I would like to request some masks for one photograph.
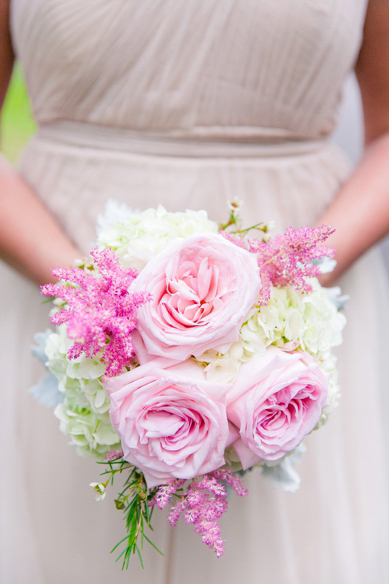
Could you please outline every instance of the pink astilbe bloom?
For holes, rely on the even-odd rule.
[[[244,487],[240,479],[233,473],[232,469],[219,469],[191,481],[185,492],[179,495],[180,499],[170,510],[168,518],[170,525],[175,526],[182,514],[186,523],[194,525],[195,532],[201,534],[203,543],[215,551],[217,557],[222,556],[225,550],[224,545],[225,541],[220,536],[220,526],[218,521],[228,508],[226,485],[230,486],[239,496],[245,496],[249,492]],[[174,480],[165,485],[160,486],[150,505],[156,505],[161,509],[167,505],[170,499],[186,482],[182,480]]]
[[[119,459],[123,457],[123,451],[121,450],[113,449],[106,453],[105,459],[107,462]]]
[[[174,479],[166,484],[159,486],[157,491],[155,495],[148,505],[153,506],[157,505],[158,509],[163,509],[168,504],[171,497],[173,495],[187,482],[183,479]]]
[[[334,257],[334,250],[321,244],[335,231],[331,226],[324,225],[315,228],[303,227],[296,229],[289,227],[284,233],[267,242],[256,240],[250,241],[250,251],[257,254],[261,277],[262,287],[260,294],[260,304],[267,304],[270,298],[271,285],[278,287],[290,285],[297,289],[307,292],[313,291],[311,285],[307,282],[307,278],[320,276],[320,269],[311,262],[326,257]]]
[[[226,239],[230,242],[243,249],[250,251],[249,246],[242,238],[238,237],[234,237],[229,234],[226,230],[220,230],[220,234]]]
[[[131,333],[137,326],[136,314],[137,308],[151,298],[149,294],[143,292],[131,293],[129,287],[138,274],[135,270],[121,267],[118,258],[112,250],[106,249],[100,251],[95,247],[90,251],[99,274],[88,273],[80,268],[67,269],[59,268],[52,270],[52,274],[64,283],[48,284],[40,288],[43,295],[59,298],[67,304],[65,308],[53,315],[50,320],[53,325],[68,323],[67,330],[68,338],[76,340],[67,355],[69,359],[75,359],[83,353],[88,357],[92,357],[103,350],[101,361],[107,365],[106,376],[113,376],[121,373],[124,367],[129,365],[134,355]]]

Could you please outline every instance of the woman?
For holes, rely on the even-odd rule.
[[[94,237],[95,219],[109,196],[143,209],[161,203],[170,210],[206,208],[213,219],[221,219],[226,212],[225,201],[235,195],[245,201],[243,219],[275,219],[279,228],[326,222],[338,228],[330,243],[337,249],[337,269],[327,282],[342,276],[341,285],[352,297],[347,312],[349,323],[340,357],[342,404],[327,427],[307,439],[308,450],[301,466],[302,488],[293,496],[275,490],[254,471],[247,476],[249,497],[232,503],[222,530],[228,546],[223,560],[216,560],[186,524],[171,530],[162,514],[156,517],[155,543],[166,552],[164,558],[145,548],[145,573],[134,562],[129,574],[121,573],[107,552],[121,536],[122,524],[111,503],[95,503],[88,487],[99,471],[93,461],[80,460],[58,431],[52,412],[32,402],[26,391],[40,373],[27,354],[33,333],[47,325],[46,307],[41,305],[37,287],[4,265],[1,270],[1,351],[2,367],[0,575],[2,583],[67,584],[139,581],[168,584],[206,580],[216,584],[239,580],[251,584],[377,584],[389,581],[387,560],[389,512],[385,415],[389,412],[381,384],[384,362],[380,355],[389,322],[384,272],[376,251],[365,252],[389,230],[389,69],[389,18],[386,0],[274,0],[154,0],[12,0],[1,0],[1,97],[5,94],[15,54],[22,63],[39,130],[25,152],[18,173],[2,163],[0,177],[0,245],[5,261],[35,283],[49,282],[51,266],[67,265],[87,250]],[[348,166],[341,152],[329,142],[342,83],[354,63],[362,92],[366,132],[366,153],[353,175],[346,180]]]

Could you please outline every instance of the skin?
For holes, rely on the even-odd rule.
[[[329,286],[361,255],[384,236],[389,230],[389,21],[389,3],[385,0],[370,0],[367,12],[363,42],[356,66],[356,72],[362,95],[365,126],[365,151],[361,161],[347,182],[343,185],[334,201],[317,224],[330,223],[336,230],[327,243],[336,249],[337,267],[332,274],[322,276],[322,283]],[[51,266],[70,266],[75,259],[83,255],[69,239],[60,226],[31,189],[11,166],[2,158],[0,162],[0,257],[34,282],[40,284],[52,281]],[[9,29],[9,0],[0,0],[0,106],[4,100],[13,68],[14,58]]]
[[[75,259],[84,256],[70,240],[57,222],[29,186],[7,162],[4,157],[0,157],[0,258],[37,284],[42,284],[57,281],[51,275],[51,267],[69,267]],[[9,26],[9,0],[0,0],[0,106],[3,105],[12,71],[14,60],[14,55],[11,42]]]
[[[362,96],[365,130],[365,147],[363,157],[348,181],[343,185],[334,201],[317,224],[330,224],[336,228],[336,232],[327,240],[328,245],[336,249],[337,268],[330,274],[322,276],[321,283],[329,286],[362,254],[388,233],[389,229],[389,3],[385,0],[370,0],[367,11],[364,32],[364,39],[355,69]]]

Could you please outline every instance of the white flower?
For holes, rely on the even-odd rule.
[[[80,356],[77,359],[69,360],[66,370],[67,377],[78,379],[95,380],[102,376],[105,373],[106,367],[101,361],[96,358],[88,358],[84,356]]]
[[[61,325],[56,332],[48,335],[46,340],[45,353],[47,357],[46,366],[57,381],[59,391],[62,392],[62,401],[56,408],[54,412],[60,421],[60,430],[71,439],[71,442],[77,446],[77,452],[84,456],[92,456],[103,459],[106,453],[114,447],[120,448],[120,441],[113,428],[109,417],[110,399],[102,385],[101,378],[105,373],[106,367],[101,361],[101,356],[97,355],[93,358],[89,358],[82,354],[76,359],[71,360],[67,359],[67,352],[74,342],[67,338],[66,325]],[[61,400],[57,399],[56,404]]]
[[[235,380],[239,371],[240,364],[237,358],[231,356],[228,354],[224,356],[216,359],[211,362],[205,369],[206,376],[207,380],[223,384],[233,383]]]
[[[244,203],[244,201],[238,198],[234,198],[234,199],[228,201],[227,203],[229,210],[235,212],[235,213],[239,213]]]
[[[329,352],[332,347],[339,345],[342,341],[342,331],[346,321],[344,315],[338,312],[335,306],[328,297],[326,290],[320,286],[317,280],[313,279],[312,284],[314,289],[312,293],[307,294],[291,287],[279,288],[272,287],[270,300],[266,306],[256,306],[249,312],[247,321],[243,325],[240,332],[240,340],[245,356],[249,358],[254,353],[272,344],[281,347],[286,343],[297,342],[299,347],[314,356]]]
[[[45,354],[49,360],[58,359],[63,359],[66,355],[68,351],[72,346],[74,341],[70,340],[67,336],[67,328],[65,324],[57,327],[57,332],[53,332],[47,336],[46,340],[45,349]]]
[[[63,356],[62,358],[53,359],[49,359],[47,363],[47,367],[49,371],[53,374],[58,381],[60,391],[63,391],[63,382],[66,375],[67,361]]]
[[[235,471],[233,472],[241,471],[243,470],[241,462],[232,444],[232,445],[228,446],[225,451],[224,456],[226,464],[231,467]]]
[[[60,348],[61,340],[59,334],[55,333],[50,333],[46,339],[45,349],[45,353],[48,359],[51,360],[58,359],[62,358],[62,354],[66,353],[66,351],[61,351]]]
[[[171,213],[166,211],[160,204],[157,209],[150,208],[142,212],[135,213],[128,210],[114,222],[105,222],[101,219],[100,223],[103,227],[98,236],[98,244],[103,247],[108,247],[114,249],[123,266],[132,266],[140,272],[148,261],[165,247],[169,241],[178,238],[185,238],[192,234],[209,232],[218,233],[218,225],[214,222],[209,220],[205,211],[190,211]]]
[[[267,345],[271,343],[271,341],[266,344],[266,336],[264,339],[264,335],[261,335],[261,329],[254,320],[249,320],[247,324],[242,327],[240,332],[241,336],[244,354],[244,361],[251,357],[254,353],[259,352],[264,353]]]
[[[215,360],[218,356],[218,352],[214,349],[210,349],[195,358],[195,360],[201,364],[202,363],[207,364],[205,363],[210,363]]]
[[[97,379],[88,381],[89,380],[81,380],[81,385],[83,393],[89,405],[93,412],[99,414],[103,414],[109,411],[110,405],[110,399],[101,382]]]
[[[66,397],[64,403],[58,405],[55,410],[54,413],[60,421],[60,430],[66,435],[70,437],[72,443],[76,445],[78,454],[85,456],[94,456],[100,459],[104,459],[105,454],[112,449],[120,449],[120,441],[111,424],[108,413],[103,415],[97,415],[87,408],[79,406],[76,400],[71,400]]]
[[[326,355],[320,356],[317,360],[324,373],[328,374],[329,378],[329,384],[327,400],[327,405],[323,412],[323,415],[320,424],[322,424],[326,421],[329,414],[338,406],[340,397],[340,388],[338,380],[338,371],[336,366],[337,360],[336,356],[330,352]]]
[[[296,341],[300,339],[303,333],[304,327],[304,323],[303,316],[298,309],[292,308],[294,309],[289,310],[286,316],[285,320],[284,331],[284,335],[288,340],[292,341]]]
[[[94,482],[90,483],[90,487],[95,491],[96,495],[96,501],[99,501],[104,499],[106,495],[106,485],[102,483],[98,483]]]
[[[108,199],[105,204],[104,212],[102,215],[98,215],[97,222],[97,233],[98,235],[113,225],[122,221],[125,217],[140,213],[140,210],[133,210],[124,203],[121,203],[113,199]]]

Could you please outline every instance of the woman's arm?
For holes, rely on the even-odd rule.
[[[42,284],[53,281],[50,268],[60,266],[68,266],[78,257],[83,256],[72,243],[52,216],[28,186],[4,159],[0,156],[0,258],[38,284]],[[0,0],[0,106],[3,104],[11,75],[12,71],[14,58],[9,29],[9,0]]]
[[[337,231],[328,239],[328,245],[336,249],[337,267],[333,273],[322,276],[321,281],[325,284],[330,284],[348,268],[356,259],[388,233],[389,229],[389,4],[387,0],[369,0],[364,31],[364,38],[356,67],[356,72],[362,96],[365,127],[365,151],[361,161],[349,179],[341,189],[337,197],[319,222],[333,225]]]

